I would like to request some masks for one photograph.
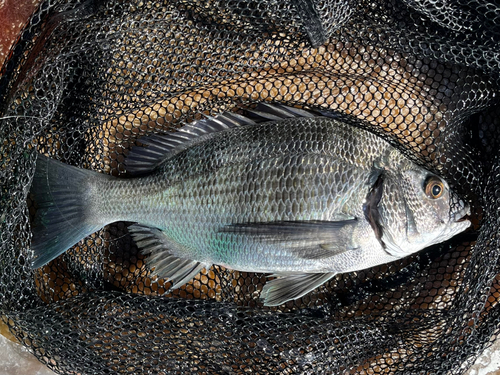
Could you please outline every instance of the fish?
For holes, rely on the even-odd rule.
[[[38,154],[31,190],[38,208],[32,227],[32,268],[36,269],[46,264],[86,237],[111,223],[119,221],[133,222],[128,229],[154,275],[172,281],[171,289],[176,289],[188,282],[202,270],[216,264],[233,270],[271,274],[260,293],[265,306],[277,306],[305,295],[339,274],[357,271],[397,260],[449,239],[469,227],[470,206],[442,178],[414,162],[385,139],[341,116],[312,112],[282,105],[261,103],[246,116],[230,112],[202,119],[167,134],[155,134],[142,138],[130,151],[124,164],[131,178],[122,178],[72,166]]]

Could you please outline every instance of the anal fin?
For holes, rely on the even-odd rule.
[[[291,300],[298,299],[323,284],[337,274],[335,273],[309,273],[305,274],[274,274],[277,278],[266,283],[262,291],[261,296],[263,298],[265,306],[277,306]]]
[[[208,269],[211,265],[207,263],[185,258],[172,254],[172,250],[176,246],[161,230],[137,224],[133,224],[128,228],[137,245],[144,254],[149,254],[147,261],[149,267],[154,270],[154,274],[161,278],[165,278],[173,282],[171,289],[176,289],[188,282],[204,268]]]

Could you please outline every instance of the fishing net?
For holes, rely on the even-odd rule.
[[[419,0],[390,1],[318,0],[183,0],[89,0],[85,2],[46,0],[32,16],[3,67],[0,88],[0,315],[12,334],[58,374],[246,374],[322,374],[459,374],[465,372],[479,353],[497,337],[500,318],[500,273],[499,262],[500,186],[498,77],[500,72],[500,8],[492,2]],[[170,132],[194,120],[226,111],[242,112],[262,101],[282,103],[300,108],[336,111],[347,115],[394,144],[414,160],[442,175],[472,206],[473,228],[449,241],[394,263],[338,276],[306,296],[277,307],[264,307],[259,297],[267,275],[232,271],[216,266],[201,272],[193,281],[171,292],[168,283],[153,276],[127,230],[128,223],[115,223],[87,238],[41,269],[30,269],[31,220],[37,208],[29,193],[37,152],[76,166],[126,178],[124,162],[129,151],[145,135]]]

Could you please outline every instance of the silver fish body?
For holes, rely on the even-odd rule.
[[[212,120],[204,120],[170,136],[154,136],[144,141],[149,147],[131,150],[129,168],[142,176],[128,179],[120,179],[78,169],[42,157],[37,166],[33,191],[42,204],[34,231],[33,248],[36,254],[47,254],[35,260],[35,267],[58,255],[83,237],[112,222],[129,221],[138,223],[129,228],[139,247],[149,255],[148,262],[158,276],[172,279],[174,289],[187,282],[203,268],[215,264],[242,271],[273,273],[277,278],[267,283],[262,293],[266,305],[275,305],[300,297],[339,273],[354,271],[393,261],[445,240],[466,229],[471,223],[462,219],[469,208],[462,202],[451,205],[452,193],[445,181],[412,162],[387,142],[366,130],[326,117],[294,117],[257,124],[235,115],[224,115]],[[54,223],[67,222],[79,215],[82,229],[66,241],[67,234],[51,234]],[[72,175],[73,186],[60,193],[61,176]],[[48,180],[51,185],[51,202],[44,204],[44,188],[39,188]],[[67,213],[65,218],[56,217],[55,211]]]

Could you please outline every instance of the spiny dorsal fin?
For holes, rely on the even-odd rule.
[[[214,117],[208,117],[204,119],[196,121],[183,127],[176,132],[167,134],[156,134],[139,139],[146,147],[134,146],[129,153],[125,162],[126,171],[133,175],[146,174],[151,172],[166,159],[189,147],[207,135],[240,126],[255,125],[256,121],[242,115],[230,112],[226,112]],[[248,110],[249,114],[258,119],[257,122],[270,121],[275,121],[287,118],[296,117],[314,117],[314,115],[306,111],[277,104],[273,104],[259,103],[255,110]]]
[[[246,110],[250,113],[264,121],[276,121],[288,118],[301,117],[316,117],[320,115],[296,108],[287,106],[282,104],[271,104],[260,102],[254,110]]]

